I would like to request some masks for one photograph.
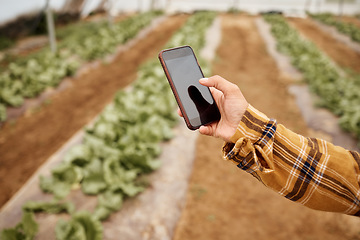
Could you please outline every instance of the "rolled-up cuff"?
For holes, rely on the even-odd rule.
[[[251,170],[258,170],[263,171],[267,169],[271,169],[273,164],[269,161],[267,153],[268,145],[272,145],[274,135],[276,131],[276,121],[268,118],[267,116],[260,112],[250,105],[249,105],[235,133],[231,138],[231,142],[225,143],[223,147],[223,155],[224,159],[232,162],[245,171],[252,172]]]

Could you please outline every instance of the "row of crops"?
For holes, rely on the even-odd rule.
[[[325,13],[321,14],[311,14],[311,17],[325,24],[336,27],[337,30],[342,33],[349,36],[353,41],[360,42],[360,28],[354,24],[349,22],[345,22],[340,19],[340,20],[335,16],[329,13]]]
[[[34,212],[46,212],[50,214],[65,212],[71,215],[71,220],[59,220],[54,231],[57,239],[102,239],[102,227],[101,222],[107,219],[111,213],[119,210],[124,200],[134,196],[146,188],[142,176],[160,167],[160,162],[156,158],[161,152],[159,143],[172,137],[172,128],[176,122],[176,105],[162,69],[156,58],[140,66],[137,79],[128,90],[122,90],[118,92],[112,104],[106,107],[92,126],[85,129],[85,135],[82,144],[75,146],[67,152],[61,164],[51,171],[51,176],[41,176],[40,181],[40,187],[44,192],[53,193],[54,199],[50,202],[27,202],[23,207],[23,218],[14,228],[2,230],[1,239],[33,239],[39,229],[34,217]],[[166,47],[172,47],[182,45],[191,45],[195,50],[201,49],[205,42],[205,32],[217,14],[210,12],[200,12],[191,16],[185,24],[172,38]],[[75,187],[80,187],[84,194],[98,196],[97,206],[92,213],[85,211],[76,211],[74,204],[63,200],[71,191]],[[205,62],[201,62],[207,75],[209,70]]]
[[[360,140],[360,76],[355,74],[348,74],[341,71],[339,67],[334,64],[328,57],[311,42],[301,37],[295,29],[290,26],[282,16],[264,16],[265,20],[271,25],[271,30],[277,41],[279,51],[291,57],[292,64],[300,70],[303,74],[305,79],[309,85],[311,90],[317,94],[320,98],[319,105],[327,108],[340,117],[339,122],[344,129],[355,134]]]
[[[79,27],[74,26],[63,29],[58,33],[59,47],[58,51],[55,55],[47,48],[24,59],[19,60],[10,63],[6,69],[0,72],[0,121],[6,121],[6,108],[10,106],[17,107],[22,105],[25,98],[32,98],[37,96],[49,87],[54,87],[58,85],[64,77],[71,76],[75,73],[79,66],[85,62],[104,57],[106,55],[113,52],[118,45],[124,43],[135,36],[139,31],[150,23],[161,12],[148,12],[130,17],[109,27],[105,22],[90,23],[84,24]]]

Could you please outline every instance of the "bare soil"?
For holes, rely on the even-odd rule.
[[[124,88],[135,79],[138,66],[150,58],[154,58],[176,30],[182,25],[187,18],[184,14],[171,17],[163,22],[144,38],[139,41],[133,46],[118,56],[111,63],[101,65],[97,68],[83,74],[72,81],[72,85],[65,90],[53,96],[39,109],[18,119],[14,122],[7,122],[0,131],[0,207],[4,204],[27,180],[37,169],[44,162],[68,140],[75,133],[91,120],[112,100],[114,95],[120,88]]]
[[[350,69],[356,72],[360,73],[360,54],[354,51],[342,43],[338,41],[328,34],[322,31],[318,27],[311,19],[290,18],[289,20],[304,36],[312,41],[323,51],[336,63],[341,67],[346,69]]]
[[[350,228],[348,223],[353,221],[353,217],[330,213],[321,212],[309,209],[285,199],[265,187],[250,175],[238,169],[235,165],[223,161],[220,151],[223,143],[218,139],[202,136],[198,140],[193,171],[190,181],[186,205],[176,230],[174,240],[190,239],[205,240],[266,239],[360,239],[358,228]],[[253,17],[230,15],[224,15],[222,19],[222,40],[217,52],[218,59],[213,63],[213,73],[221,75],[239,86],[250,103],[270,117],[275,118],[281,123],[298,133],[308,135],[311,131],[305,124],[292,97],[288,92],[289,79],[284,79],[278,70],[274,61],[267,53],[264,43],[256,29]]]

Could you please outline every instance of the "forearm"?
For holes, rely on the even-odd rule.
[[[235,134],[231,139],[232,143],[226,143],[223,150],[225,159],[232,161],[240,168],[250,173],[265,185],[287,198],[314,209],[344,213],[354,215],[360,215],[360,205],[359,201],[360,193],[359,181],[360,177],[359,170],[360,158],[358,154],[333,145],[323,140],[306,138],[291,131],[275,121],[271,120],[251,106],[249,106],[239,125]]]

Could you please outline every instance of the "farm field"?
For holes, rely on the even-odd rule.
[[[9,122],[1,129],[0,144],[1,165],[0,176],[3,190],[0,199],[2,205],[16,192],[35,171],[44,162],[73,135],[98,114],[106,105],[110,103],[119,88],[124,88],[135,79],[137,68],[139,64],[156,55],[171,36],[181,25],[186,20],[187,16],[177,16],[167,20],[155,29],[145,38],[139,41],[124,53],[120,55],[110,64],[102,65],[94,70],[89,70],[77,79],[71,82],[71,86],[57,94],[50,100],[50,104],[41,106],[38,110],[27,114],[13,122]],[[15,151],[8,151],[8,149],[18,149]]]
[[[359,218],[311,210],[286,200],[265,187],[251,176],[243,172],[233,165],[222,160],[221,151],[223,141],[199,135],[196,143],[194,161],[183,211],[172,236],[173,240],[188,239],[227,240],[236,239],[360,239]],[[48,102],[35,110],[27,113],[15,121],[8,121],[0,130],[0,179],[1,185],[0,204],[4,205],[41,165],[76,133],[92,120],[110,103],[118,89],[125,88],[135,80],[138,67],[143,63],[155,57],[173,35],[188,19],[189,15],[174,15],[156,25],[145,37],[139,39],[116,57],[111,63],[94,66],[70,82],[68,87],[51,97]],[[284,75],[277,67],[274,59],[268,54],[265,41],[257,29],[256,20],[260,16],[250,16],[243,14],[223,14],[217,15],[221,22],[221,40],[216,52],[216,56],[211,64],[212,74],[218,74],[239,86],[247,99],[253,106],[299,134],[314,137],[325,137],[322,132],[315,131],[307,126],[293,96],[289,92],[289,86],[296,82],[290,76]],[[311,19],[286,19],[290,24],[319,48],[341,67],[360,73],[360,55],[317,29]]]

